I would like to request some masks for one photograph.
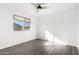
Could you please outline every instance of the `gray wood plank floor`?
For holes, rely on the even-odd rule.
[[[50,43],[47,41],[39,39],[36,39],[34,40],[20,44],[10,47],[0,50],[0,55],[77,55],[78,54],[78,50],[77,47],[65,45],[57,44],[59,45],[45,45],[45,43]]]

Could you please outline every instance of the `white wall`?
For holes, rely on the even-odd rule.
[[[78,49],[79,47],[79,3],[78,5],[78,10],[76,11],[78,11],[77,15],[78,21],[78,43],[77,41],[78,45]]]
[[[73,7],[73,4],[55,4],[54,10],[53,8],[50,14],[46,13],[45,12],[48,12],[46,11],[44,12],[44,15],[42,11],[40,12],[38,16],[39,18],[39,32],[37,33],[39,33],[38,37],[44,39],[46,39],[45,34],[45,32],[46,30],[53,35],[54,35],[62,42],[68,45],[77,46],[77,34],[78,30],[77,32],[78,27],[78,23],[76,22],[78,22],[77,17],[77,8],[75,4]],[[55,10],[56,9],[58,10]]]
[[[0,4],[0,49],[15,45],[20,43],[28,41],[36,38],[36,21],[37,23],[35,16],[36,16],[34,11],[31,5],[29,4]],[[31,25],[31,27],[30,31],[13,31],[13,14],[14,14],[26,17],[31,18],[31,23],[32,21]]]

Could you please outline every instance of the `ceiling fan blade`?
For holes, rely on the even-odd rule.
[[[47,9],[49,7],[42,7],[42,9]]]
[[[37,3],[30,3],[37,8],[39,4]]]

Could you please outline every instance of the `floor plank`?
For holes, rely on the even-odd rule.
[[[78,50],[77,47],[65,45],[57,44],[59,45],[48,45],[50,44],[46,45],[44,44],[46,43],[50,43],[47,41],[39,39],[36,39],[34,40],[20,44],[10,47],[0,50],[0,55],[77,55],[78,54]]]

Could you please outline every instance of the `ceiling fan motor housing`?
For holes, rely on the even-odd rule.
[[[37,9],[42,9],[41,5],[38,5]]]

